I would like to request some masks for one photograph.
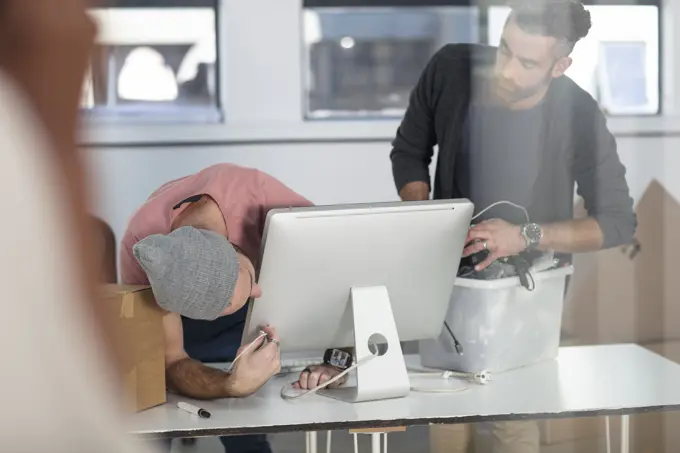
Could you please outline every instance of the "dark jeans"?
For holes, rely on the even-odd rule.
[[[271,453],[271,449],[269,444],[265,435],[245,435],[241,436],[227,436],[219,438],[222,444],[224,445],[226,453]],[[170,452],[170,440],[161,440],[161,446],[166,452]]]

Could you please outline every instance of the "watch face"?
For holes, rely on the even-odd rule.
[[[527,224],[524,229],[525,237],[530,240],[532,243],[536,243],[540,241],[542,235],[540,227],[536,224]]]

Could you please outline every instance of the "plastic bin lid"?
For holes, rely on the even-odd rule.
[[[518,276],[504,278],[491,280],[485,280],[457,277],[455,283],[455,287],[463,287],[475,289],[488,290],[503,289],[521,286],[519,278]],[[573,265],[569,265],[562,267],[548,270],[532,274],[534,281],[537,282],[553,278],[564,277],[573,273]]]

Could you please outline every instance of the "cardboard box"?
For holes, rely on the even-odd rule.
[[[680,305],[677,301],[677,296],[680,292],[680,279],[674,273],[675,250],[680,250],[680,204],[663,187],[658,181],[652,181],[637,206],[638,224],[635,243],[627,246],[588,254],[578,254],[574,256],[574,272],[565,301],[563,321],[563,331],[583,344],[599,344],[629,342],[646,343],[676,339],[680,339]],[[583,214],[581,207],[576,210]]]
[[[114,333],[123,353],[123,364],[125,372],[123,382],[127,405],[131,410],[140,411],[166,402],[165,363],[165,347],[162,323],[163,311],[157,306],[151,290],[145,286],[134,286],[109,284],[103,286],[103,301],[108,309],[107,313],[114,326]]]

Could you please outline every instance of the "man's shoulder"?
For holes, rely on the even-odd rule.
[[[556,101],[563,105],[569,105],[575,115],[590,114],[601,112],[599,104],[588,91],[585,90],[569,77],[565,75],[556,79],[551,86],[552,91]]]
[[[595,134],[599,134],[608,129],[605,115],[596,99],[588,92],[566,75],[554,80],[550,89],[551,93],[550,109],[555,120],[569,125],[569,129],[574,137],[588,141],[592,140]]]

